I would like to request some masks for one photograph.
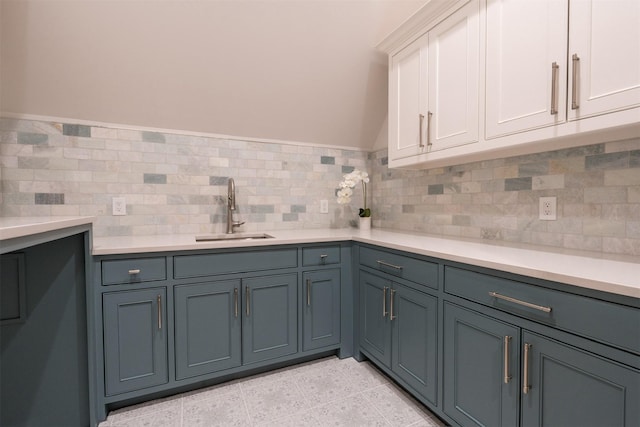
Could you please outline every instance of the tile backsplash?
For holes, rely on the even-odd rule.
[[[0,160],[2,184],[2,216],[84,215],[98,217],[94,229],[95,236],[142,235],[184,233],[223,233],[226,229],[227,178],[233,177],[236,185],[237,210],[234,219],[246,222],[238,231],[308,228],[346,228],[356,215],[357,206],[343,206],[336,203],[335,190],[344,173],[367,166],[367,153],[359,151],[286,144],[247,141],[168,133],[2,118],[0,122]],[[126,197],[127,216],[112,216],[112,197]],[[329,201],[330,214],[320,214],[320,202],[323,198]]]
[[[412,230],[447,236],[471,237],[497,241],[513,242],[640,256],[640,139],[616,141],[582,147],[426,170],[408,171],[387,168],[387,150],[372,153],[370,160],[373,193],[374,226],[404,230]],[[539,219],[539,197],[555,196],[557,200],[557,221],[544,221]]]
[[[640,139],[611,142],[558,151],[417,171],[388,169],[386,149],[372,153],[354,150],[267,142],[259,142],[170,133],[41,121],[0,118],[0,176],[2,180],[2,216],[96,215],[95,236],[206,233],[225,232],[227,179],[235,178],[238,209],[235,219],[247,222],[240,230],[249,231],[307,228],[338,228],[350,225],[356,217],[358,193],[350,205],[337,205],[334,194],[343,174],[357,168],[368,170],[372,178],[369,187],[374,227],[512,242],[640,256]],[[538,220],[538,200],[544,196],[557,196],[557,221]],[[127,216],[111,216],[112,197],[126,197]],[[320,214],[321,199],[329,200],[329,214]]]

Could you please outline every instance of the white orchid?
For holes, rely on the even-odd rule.
[[[349,203],[353,194],[353,188],[356,186],[358,182],[361,182],[363,187],[363,193],[364,207],[359,209],[359,217],[370,217],[371,213],[369,208],[367,208],[366,189],[366,185],[369,181],[369,173],[355,169],[353,171],[343,176],[343,180],[339,184],[339,189],[336,194],[338,204],[344,204]]]

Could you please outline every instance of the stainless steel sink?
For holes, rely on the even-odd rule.
[[[252,240],[267,239],[275,237],[268,234],[262,233],[255,234],[245,233],[235,233],[231,234],[204,235],[194,237],[196,242],[207,241],[222,241],[245,240]]]

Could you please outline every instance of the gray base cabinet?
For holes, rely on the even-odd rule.
[[[241,284],[240,279],[207,283],[175,286],[175,341],[176,377],[179,380],[235,367],[242,365],[241,352],[241,329],[240,294]]]
[[[107,396],[150,387],[168,382],[166,310],[166,288],[152,288],[139,290],[107,293],[103,295],[105,386]]]
[[[297,352],[297,339],[298,335],[297,322],[297,273],[250,278],[242,280],[244,309],[242,329],[243,333],[243,364],[248,364],[289,355]]]
[[[528,346],[528,356],[523,357],[522,366],[522,426],[573,426],[590,427],[613,426],[638,426],[640,421],[640,372],[589,352],[569,346],[528,331],[523,331],[523,346]]]
[[[584,350],[567,345],[536,333],[446,302],[444,310],[444,379],[445,383],[444,412],[463,426],[517,426],[624,426],[637,425],[635,421],[640,420],[640,371]]]
[[[341,300],[340,269],[311,271],[303,273],[303,350],[306,351],[340,344],[340,320]]]
[[[437,298],[376,275],[361,270],[360,275],[360,346],[371,356],[377,359],[394,372],[397,376],[430,401],[436,402],[437,372]]]

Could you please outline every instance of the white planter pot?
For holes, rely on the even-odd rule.
[[[362,230],[370,230],[371,228],[371,217],[359,217],[359,229]]]

